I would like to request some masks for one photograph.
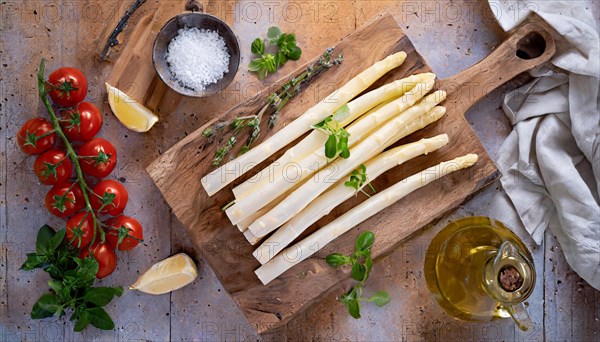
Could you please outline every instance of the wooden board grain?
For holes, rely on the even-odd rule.
[[[201,177],[211,170],[210,162],[219,143],[208,143],[202,135],[204,129],[219,120],[227,121],[243,113],[255,113],[269,94],[270,88],[260,93],[254,98],[240,104],[186,137],[151,164],[147,170],[178,218],[188,230],[192,241],[198,246],[224,286],[248,319],[259,332],[266,332],[283,324],[309,306],[317,302],[349,278],[347,270],[335,270],[326,265],[322,258],[333,251],[347,253],[352,250],[357,231],[368,229],[374,231],[377,237],[374,249],[375,259],[391,252],[401,241],[455,207],[495,178],[498,171],[463,116],[466,110],[489,92],[518,74],[549,59],[555,50],[550,34],[537,24],[528,23],[517,31],[487,58],[472,68],[452,78],[440,81],[436,87],[448,91],[446,116],[438,122],[402,140],[399,144],[447,132],[450,139],[449,145],[427,156],[417,158],[380,176],[374,183],[376,188],[381,189],[425,168],[467,153],[477,153],[480,159],[472,168],[453,174],[410,195],[384,211],[361,224],[266,286],[262,285],[253,272],[260,265],[251,254],[253,250],[236,227],[232,226],[220,207],[232,199],[231,186],[209,198],[200,183]],[[274,131],[296,118],[330,92],[375,62],[392,53],[403,50],[409,55],[404,64],[383,77],[375,86],[416,73],[430,71],[429,67],[389,13],[380,14],[340,42],[335,48],[336,53],[344,53],[345,60],[342,66],[328,71],[316,80],[285,108]],[[517,42],[531,31],[539,31],[548,45],[542,55],[527,60],[516,57]],[[357,204],[362,198],[351,198],[309,229],[317,229]],[[254,173],[250,172],[233,186]],[[273,131],[260,137],[268,137]]]

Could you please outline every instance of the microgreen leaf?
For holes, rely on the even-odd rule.
[[[259,38],[257,38],[252,42],[251,47],[251,51],[253,54],[257,54],[260,55],[264,54],[265,46],[263,40]]]
[[[355,251],[360,252],[368,250],[371,248],[374,242],[374,234],[370,231],[365,231],[359,235],[356,241],[355,247]]]
[[[349,117],[350,113],[350,110],[348,105],[346,104],[336,110],[333,114],[332,119],[338,122],[340,122],[344,120]]]
[[[339,267],[346,264],[350,264],[352,262],[351,258],[342,254],[338,253],[334,253],[329,255],[326,257],[326,262],[330,265],[334,267]]]
[[[262,69],[263,69],[263,64],[262,59],[258,58],[251,61],[248,66],[248,70],[252,72],[257,72]]]
[[[391,300],[388,293],[385,291],[376,291],[368,300],[368,302],[373,302],[376,306],[381,307],[385,306]]]
[[[270,27],[267,32],[267,37],[272,45],[276,43],[282,33],[282,32],[278,27],[272,26],[274,27]]]
[[[337,141],[336,136],[332,134],[331,136],[330,134],[325,144],[325,153],[326,157],[330,159],[335,158],[335,157],[337,153]]]
[[[366,270],[365,266],[355,261],[352,265],[352,269],[351,274],[352,278],[357,281],[361,281],[365,278]]]

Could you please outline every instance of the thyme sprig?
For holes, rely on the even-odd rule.
[[[229,155],[235,146],[239,141],[234,137],[248,128],[249,136],[246,140],[244,145],[237,154],[240,155],[251,149],[253,144],[258,138],[261,132],[260,124],[264,115],[269,115],[267,129],[270,130],[276,125],[279,115],[288,102],[295,96],[301,92],[302,88],[324,71],[343,62],[343,55],[339,55],[333,59],[333,48],[328,48],[317,61],[311,64],[300,74],[291,78],[277,91],[269,95],[266,102],[261,108],[256,115],[242,116],[235,118],[229,123],[220,122],[212,126],[205,129],[202,134],[210,144],[214,139],[216,134],[223,132],[223,127],[230,127],[226,132],[231,134],[216,151],[212,161],[213,165],[217,166],[221,164],[227,155]]]

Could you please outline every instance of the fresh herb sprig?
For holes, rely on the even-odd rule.
[[[267,41],[270,46],[276,47],[274,54],[270,53],[266,53],[266,46],[264,40],[260,38],[256,38],[251,45],[251,52],[259,57],[252,60],[248,66],[249,71],[256,73],[261,81],[270,73],[274,73],[289,60],[297,60],[301,57],[302,51],[297,45],[294,33],[282,33],[278,27],[270,27],[267,32]]]
[[[351,172],[349,180],[344,183],[345,186],[351,187],[358,191],[363,193],[370,198],[370,195],[363,190],[362,187],[368,181],[367,169],[365,165],[361,164],[358,169]],[[370,182],[366,184],[372,189],[373,193],[377,192]]]
[[[113,321],[103,307],[109,304],[115,296],[120,296],[123,292],[122,287],[97,287],[93,286],[99,266],[97,260],[90,256],[82,259],[78,258],[78,251],[65,241],[65,228],[58,231],[44,224],[38,232],[36,243],[36,252],[27,254],[26,262],[21,266],[22,270],[33,270],[39,268],[48,273],[51,278],[48,282],[50,292],[43,294],[34,305],[31,312],[32,319],[40,319],[54,316],[58,318],[67,315],[67,310],[71,312],[70,320],[75,322],[74,331],[79,332],[91,324],[97,328],[105,330],[112,330],[115,326]]]
[[[349,158],[350,152],[348,145],[348,139],[350,135],[339,123],[349,116],[349,108],[347,104],[337,110],[334,114],[327,117],[322,121],[312,126],[312,128],[317,130],[329,136],[324,145],[326,158],[332,159],[338,156],[345,159]]]
[[[334,253],[327,256],[325,261],[331,266],[337,268],[346,265],[351,265],[351,277],[359,283],[343,294],[338,300],[346,306],[350,315],[356,319],[361,317],[360,312],[361,302],[373,302],[376,306],[381,307],[385,306],[390,300],[389,294],[385,291],[377,291],[372,296],[367,299],[363,298],[363,287],[370,274],[373,264],[371,256],[371,251],[374,241],[374,233],[367,231],[359,235],[355,244],[355,251],[350,255],[344,255],[340,253]]]
[[[287,81],[278,91],[269,95],[266,102],[256,115],[238,117],[227,123],[219,122],[205,129],[202,134],[208,141],[208,144],[212,142],[217,134],[225,132],[223,128],[230,127],[226,132],[230,133],[234,136],[246,129],[250,129],[250,134],[245,144],[240,150],[238,155],[245,153],[250,149],[260,134],[260,123],[264,115],[269,115],[268,125],[267,123],[268,130],[272,129],[275,125],[278,119],[280,113],[287,103],[295,96],[300,93],[303,87],[324,71],[343,62],[343,55],[339,54],[336,58],[332,58],[333,48],[328,48],[315,63],[310,64],[303,72]],[[238,141],[237,139],[232,140],[228,138],[223,145],[218,148],[212,161],[213,165],[217,166],[221,164],[225,158],[231,151]]]

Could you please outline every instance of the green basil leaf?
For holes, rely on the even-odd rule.
[[[38,300],[33,306],[31,313],[32,319],[38,319],[50,317],[60,309],[57,298],[54,294],[47,293],[42,295]]]
[[[357,238],[355,247],[355,251],[360,251],[360,252],[368,250],[371,248],[374,242],[374,235],[373,233],[369,231],[364,231],[366,232],[361,233],[358,238]]]
[[[53,252],[59,247],[65,237],[66,231],[65,229],[60,229],[62,230],[57,231],[55,235],[48,241],[48,249]]]
[[[335,253],[331,254],[326,257],[326,261],[330,266],[337,267],[347,264],[351,262],[349,257],[339,253]]]
[[[52,279],[48,281],[48,283],[49,287],[58,295],[61,291],[63,288],[62,282],[59,281],[55,279]]]
[[[43,255],[39,255],[36,253],[29,253],[28,252],[26,261],[23,263],[20,269],[26,271],[33,270],[37,268],[41,268],[45,266],[46,264],[46,259]]]
[[[74,327],[74,331],[76,332],[80,332],[84,330],[88,325],[90,322],[90,316],[88,312],[89,311],[83,311],[79,316],[76,323]],[[75,318],[75,315],[71,316]]]
[[[330,159],[335,157],[337,153],[337,140],[335,136],[336,135],[330,134],[325,144],[325,153],[326,157]]]
[[[265,47],[263,40],[259,38],[257,38],[252,42],[251,47],[251,52],[254,54],[261,55],[264,53]]]
[[[257,71],[259,80],[261,80],[265,79],[268,73],[267,69],[265,68],[263,68]]]
[[[48,244],[51,238],[56,234],[55,230],[51,227],[47,225],[44,225],[39,229],[36,241],[36,252],[39,254],[46,254],[48,251]]]
[[[270,27],[267,32],[267,37],[268,37],[270,41],[274,39],[277,40],[282,33],[282,32],[278,27],[272,26],[274,27]]]
[[[295,46],[291,48],[291,49],[286,55],[289,59],[294,60],[294,61],[299,60],[302,54],[302,50],[297,46]]]
[[[112,330],[115,326],[113,321],[106,311],[99,307],[94,307],[92,308],[88,308],[86,312],[89,316],[89,322],[95,327],[99,329],[106,330]]]
[[[248,66],[248,70],[252,72],[257,72],[263,68],[263,64],[262,59],[258,58],[251,61]]]
[[[353,287],[345,293],[339,298],[339,301],[345,305],[347,305],[351,302],[357,300],[356,293],[356,289]]]
[[[366,270],[365,266],[357,262],[353,263],[352,268],[351,275],[353,279],[357,281],[361,281],[365,278]]]
[[[100,307],[104,306],[110,303],[112,299],[113,299],[117,292],[116,288],[106,287],[92,287],[87,290],[82,298],[85,300]]]
[[[369,302],[373,302],[376,306],[381,307],[385,306],[386,304],[390,302],[390,298],[389,294],[385,291],[376,291],[375,294],[368,299]]]

